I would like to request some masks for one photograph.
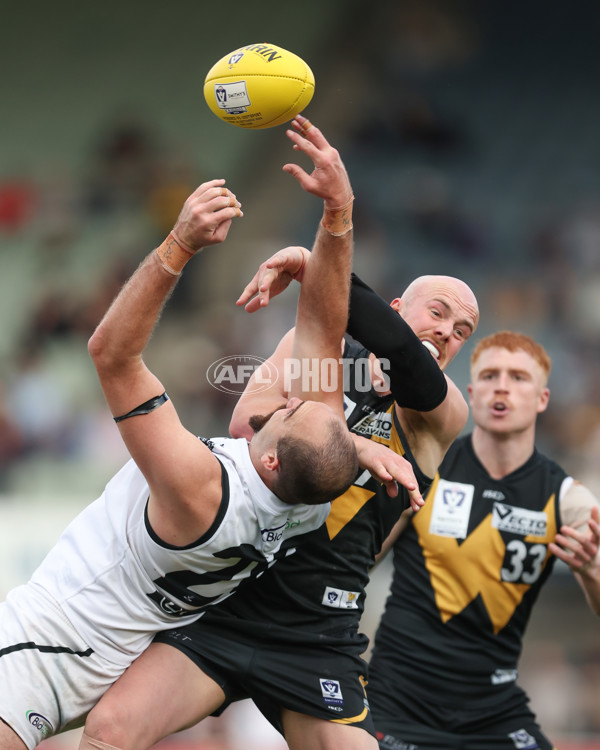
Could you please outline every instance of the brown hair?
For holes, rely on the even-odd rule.
[[[279,439],[277,445],[277,453],[281,470],[272,490],[282,500],[290,504],[306,503],[311,505],[330,502],[345,492],[356,478],[359,468],[357,456],[351,435],[342,421],[336,419],[329,422],[327,433],[327,437],[324,445],[317,446],[305,439],[286,436]]]
[[[541,367],[547,380],[550,373],[551,367],[551,359],[544,347],[525,334],[517,333],[505,330],[487,336],[479,341],[472,352],[470,361],[472,370],[483,351],[493,347],[503,348],[511,352],[515,352],[521,350],[530,355]]]

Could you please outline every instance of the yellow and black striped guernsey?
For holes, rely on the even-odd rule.
[[[426,497],[426,503],[397,542],[394,551],[394,582],[377,635],[370,667],[369,692],[374,705],[402,688],[424,690],[429,701],[461,705],[490,705],[514,685],[524,632],[534,603],[555,559],[547,549],[560,526],[559,509],[560,489],[567,475],[559,466],[536,451],[519,469],[500,480],[493,480],[474,454],[470,435],[455,441],[444,459]]]

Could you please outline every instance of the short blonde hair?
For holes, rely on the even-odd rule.
[[[544,373],[546,380],[548,379],[551,369],[551,359],[544,347],[527,335],[505,330],[487,336],[480,340],[475,347],[472,353],[470,362],[472,370],[483,351],[493,347],[503,348],[511,352],[522,350],[531,356],[539,365]]]

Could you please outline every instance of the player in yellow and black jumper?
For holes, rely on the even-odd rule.
[[[589,491],[572,479],[561,467],[534,448],[536,416],[546,409],[549,393],[546,385],[551,363],[544,349],[525,335],[503,332],[482,339],[473,353],[469,391],[475,427],[473,433],[456,441],[444,458],[428,493],[425,506],[404,529],[395,544],[393,584],[377,634],[370,666],[369,694],[381,750],[548,750],[553,747],[537,724],[524,691],[515,683],[524,632],[539,591],[551,573],[556,554],[571,565],[593,609],[600,615],[600,563],[598,559],[598,503]]]
[[[442,372],[476,327],[478,315],[475,298],[466,284],[450,277],[431,276],[418,279],[390,306],[357,278],[353,278],[350,307],[349,333],[369,346],[369,350],[348,341],[340,352],[347,359],[346,415],[355,437],[363,470],[349,491],[334,501],[326,525],[302,539],[295,550],[289,545],[282,552],[288,555],[257,575],[256,579],[190,628],[178,629],[152,645],[130,673],[126,693],[108,693],[98,707],[114,729],[117,725],[127,738],[126,747],[133,747],[142,723],[147,734],[148,717],[164,719],[166,706],[173,706],[174,722],[161,728],[173,732],[184,715],[201,719],[211,711],[203,699],[203,686],[222,688],[222,707],[239,697],[251,697],[271,722],[283,733],[291,749],[377,750],[377,743],[365,693],[366,665],[360,656],[368,643],[358,631],[369,570],[383,542],[407,506],[418,507],[417,493],[395,483],[411,484],[405,469],[409,462],[424,492],[445,450],[465,424],[468,406],[457,388]],[[235,411],[231,434],[247,433],[248,417],[255,413],[268,413],[281,402],[281,379],[271,391],[253,392],[251,383]],[[293,335],[290,331],[264,368],[283,373]],[[297,247],[276,254],[281,264],[277,271],[310,262]],[[382,373],[371,351],[390,364]],[[136,696],[141,722],[131,710],[131,695]],[[264,372],[256,372],[254,382],[264,382]],[[365,365],[371,381],[364,384]]]

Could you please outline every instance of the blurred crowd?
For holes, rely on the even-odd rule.
[[[119,436],[106,409],[87,352],[87,340],[126,278],[150,249],[160,243],[171,228],[184,201],[202,178],[173,150],[169,150],[154,133],[151,124],[133,119],[119,119],[109,122],[96,143],[90,143],[88,171],[82,175],[61,173],[46,181],[23,175],[0,176],[0,250],[7,289],[2,302],[5,321],[10,321],[0,337],[0,489],[9,493],[20,486],[21,474],[31,477],[31,467],[47,459],[56,462],[99,462],[104,473],[123,459]],[[185,307],[186,283],[181,283],[171,304],[174,313]]]

